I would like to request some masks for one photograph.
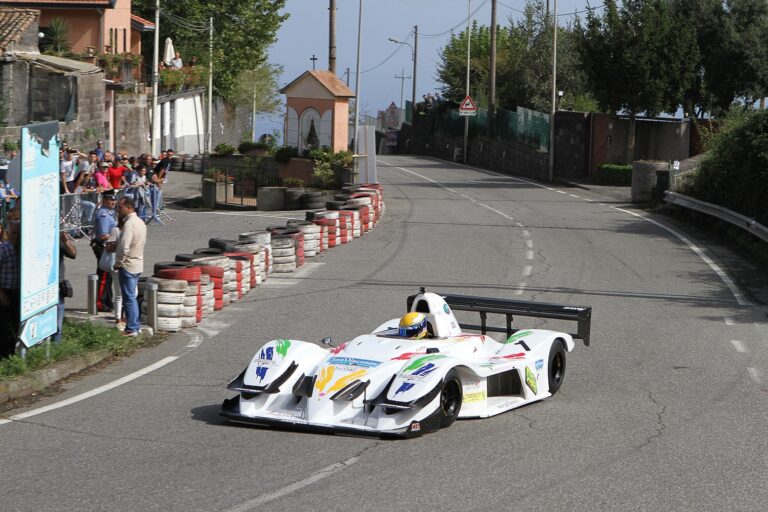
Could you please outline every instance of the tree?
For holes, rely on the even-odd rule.
[[[52,18],[48,27],[42,30],[45,35],[44,44],[44,49],[48,52],[52,54],[61,56],[66,54],[71,51],[71,45],[69,39],[71,32],[71,27],[67,21],[61,18]]]
[[[510,17],[509,26],[497,30],[497,103],[501,108],[513,110],[518,106],[549,112],[551,105],[552,42],[553,19],[546,14],[544,3],[540,0],[528,0],[521,18],[515,22]],[[558,88],[566,92],[571,105],[585,106],[594,103],[586,87],[586,78],[581,68],[581,59],[578,50],[578,38],[572,25],[558,27]],[[466,30],[457,35],[452,35],[450,41],[441,51],[437,78],[444,84],[443,91],[447,97],[455,101],[461,101],[465,91],[466,69]],[[471,28],[471,66],[470,89],[478,104],[486,107],[489,75],[490,29],[475,23]]]
[[[678,0],[673,3],[674,12],[682,19],[687,19],[696,30],[696,39],[700,57],[696,64],[694,79],[685,93],[684,103],[685,111],[702,118],[705,113],[717,115],[724,113],[737,98],[744,98],[746,103],[752,103],[756,98],[765,96],[768,91],[768,49],[763,43],[768,35],[768,2],[761,0]]]
[[[285,0],[219,0],[215,2],[204,0],[176,0],[163,2],[161,10],[167,14],[162,17],[160,25],[160,40],[171,37],[177,50],[181,53],[183,59],[188,60],[192,56],[196,56],[201,65],[207,65],[209,60],[208,31],[197,27],[207,27],[212,16],[214,26],[213,54],[214,66],[214,89],[216,94],[226,99],[231,99],[234,92],[237,77],[242,71],[256,68],[266,62],[267,49],[275,40],[277,30],[289,15],[278,12],[285,6]],[[134,0],[133,7],[139,15],[153,20],[155,0]],[[144,47],[151,54],[152,44]],[[145,61],[149,63],[152,59],[145,55]]]
[[[253,69],[247,69],[240,72],[236,77],[231,98],[232,102],[238,105],[255,109],[256,113],[274,113],[279,111],[282,106],[277,79],[282,70],[281,66],[264,63]]]
[[[673,11],[666,0],[625,0],[619,10],[614,0],[604,0],[604,9],[601,17],[592,9],[588,11],[586,27],[577,19],[576,28],[580,34],[579,48],[583,65],[591,90],[600,104],[611,111],[622,111],[628,114],[630,122],[626,151],[627,159],[634,159],[636,117],[644,113],[650,116],[666,111],[675,112],[682,101],[684,94],[692,82],[698,55],[694,27]]]

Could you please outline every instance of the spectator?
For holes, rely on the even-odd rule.
[[[171,69],[182,69],[183,65],[183,63],[179,52],[175,52],[175,57],[171,60],[169,64]]]
[[[106,162],[101,162],[98,170],[94,173],[94,177],[96,181],[98,188],[102,190],[99,191],[109,190],[113,190],[109,179],[108,169],[109,171],[110,164]]]
[[[110,184],[112,189],[119,190],[123,185],[123,175],[126,169],[122,164],[122,157],[116,155],[110,166],[107,171]]]
[[[8,211],[13,209],[19,196],[17,191],[4,179],[0,179],[0,210]]]
[[[120,201],[118,209],[118,214],[122,224],[122,228],[115,248],[116,254],[115,268],[118,272],[126,319],[126,325],[123,336],[137,336],[140,330],[139,315],[139,309],[136,297],[138,280],[140,275],[143,271],[143,259],[146,240],[146,226],[136,215],[134,203],[131,199],[123,197]]]
[[[60,165],[61,187],[61,193],[74,193],[77,174],[77,160],[75,157],[75,152],[70,151],[67,149],[62,149]]]
[[[5,180],[6,178],[9,166],[9,159],[7,159],[0,155],[0,180]]]
[[[80,180],[80,187],[75,191],[81,195],[82,216],[81,221],[82,226],[87,230],[91,228],[93,224],[94,216],[98,195],[102,190],[95,176],[95,173],[90,170],[95,168],[90,166],[83,172],[85,173]],[[95,170],[99,168],[97,163]]]
[[[103,193],[101,206],[96,212],[95,221],[91,246],[97,261],[97,274],[99,278],[97,293],[97,310],[103,312],[109,312],[113,310],[113,305],[112,280],[109,272],[101,270],[98,264],[105,249],[105,242],[109,239],[112,228],[117,227],[117,220],[115,217],[115,210],[116,198],[115,191],[111,190]]]
[[[20,242],[20,222],[16,221],[8,222],[6,234],[7,241],[0,243],[0,358],[4,358],[14,354],[19,332],[20,316],[20,252],[19,248]]]
[[[59,262],[59,300],[57,308],[57,331],[52,338],[54,343],[60,343],[62,338],[62,331],[65,309],[65,299],[72,296],[72,288],[70,283],[65,277],[65,267],[64,258],[75,259],[77,255],[77,250],[72,238],[65,232],[61,232],[60,237]]]
[[[105,152],[103,145],[104,144],[102,140],[98,140],[97,145],[93,152],[97,155],[98,161],[102,161],[104,160]]]
[[[198,60],[197,56],[192,56],[190,60],[187,64],[189,67],[193,67],[198,65]]]

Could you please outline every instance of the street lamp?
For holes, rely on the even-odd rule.
[[[396,44],[400,44],[408,46],[412,52],[413,69],[412,76],[412,109],[414,116],[416,109],[417,71],[417,59],[418,37],[418,26],[414,26],[414,45],[404,41],[401,41],[395,38],[390,37],[388,40]]]

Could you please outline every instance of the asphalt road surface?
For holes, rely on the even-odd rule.
[[[295,274],[271,278],[264,286],[194,329],[173,335],[165,342],[66,385],[64,393],[8,415],[14,419],[0,423],[0,508],[4,511],[146,511],[355,510],[764,510],[768,499],[768,332],[764,306],[756,305],[696,240],[665,230],[665,221],[586,190],[559,188],[428,159],[392,156],[383,158],[378,170],[388,206],[384,222],[362,239],[316,258]],[[317,341],[328,335],[341,342],[404,313],[406,297],[421,286],[433,291],[593,306],[592,347],[580,344],[569,355],[564,385],[556,396],[491,419],[459,421],[444,431],[405,441],[308,434],[231,425],[217,415],[222,400],[232,395],[224,388],[266,340],[286,337]],[[558,327],[558,323],[522,319],[520,326]]]

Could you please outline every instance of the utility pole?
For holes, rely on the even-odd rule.
[[[412,86],[412,126],[415,122],[416,111],[417,89],[417,63],[418,41],[418,25],[414,25],[414,36],[413,59]]]
[[[492,0],[491,5],[491,21],[490,44],[490,68],[489,80],[490,84],[489,97],[489,106],[488,129],[487,134],[489,138],[494,134],[496,107],[496,64],[497,30],[497,24],[496,20],[497,12],[497,0]]]
[[[358,170],[357,160],[359,157],[359,123],[361,102],[360,85],[360,65],[361,57],[362,35],[363,0],[359,0],[358,32],[357,43],[356,66],[355,95],[354,135],[353,156],[354,154],[353,167],[354,174],[357,174]]]
[[[466,96],[470,96],[470,72],[471,40],[471,0],[468,0],[467,36],[467,52],[466,75]],[[468,143],[469,119],[469,116],[465,116],[464,138],[463,153],[463,161],[466,165],[468,161],[467,153]]]
[[[400,79],[401,81],[401,89],[400,104],[400,108],[402,111],[403,107],[404,95],[404,82],[406,79],[410,79],[413,77],[409,76],[405,76],[404,68],[402,69],[402,73],[400,76],[396,75],[395,76],[396,79]]]
[[[329,7],[329,25],[330,23],[329,32],[329,71],[335,74],[336,72],[336,0],[330,0]]]
[[[553,183],[554,177],[555,143],[555,115],[557,108],[557,35],[558,28],[557,17],[557,0],[553,0],[553,40],[552,63],[552,83],[551,106],[550,126],[549,149],[549,166],[548,181]]]
[[[159,153],[159,147],[158,147],[160,135],[159,116],[158,111],[159,107],[158,102],[158,87],[159,77],[158,73],[159,59],[159,50],[160,38],[159,34],[160,10],[160,0],[156,0],[155,5],[155,22],[154,43],[153,60],[152,83],[152,100],[151,133],[150,150],[153,157],[156,157]]]
[[[212,109],[213,103],[212,99],[213,87],[213,17],[209,17],[209,69],[208,92],[208,110],[207,117],[208,131],[206,145],[207,154],[210,154],[212,149]]]

